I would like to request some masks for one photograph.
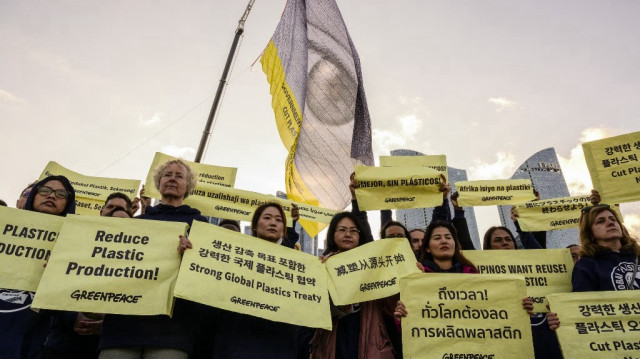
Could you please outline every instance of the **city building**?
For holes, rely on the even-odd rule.
[[[541,199],[564,197],[570,196],[569,191],[554,148],[547,148],[536,153],[529,157],[516,171],[510,179],[530,179],[535,190],[537,190]],[[577,228],[566,229],[547,231],[546,240],[546,248],[564,248],[570,244],[574,244],[578,242],[579,234]],[[513,233],[517,236],[515,227],[510,217],[510,212],[511,206],[498,206],[499,214],[502,225],[511,229]],[[521,246],[520,242],[518,237],[518,245]]]

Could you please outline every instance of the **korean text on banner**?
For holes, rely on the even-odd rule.
[[[210,184],[228,187],[233,187],[235,182],[237,170],[236,168],[203,164],[180,159],[184,162],[189,165],[192,171],[197,174],[197,182],[195,190],[200,189],[202,184]],[[154,181],[154,174],[157,167],[169,161],[178,159],[178,158],[158,152],[156,152],[145,181],[145,196],[156,198],[162,198],[156,187]],[[191,196],[193,192],[189,194]]]
[[[420,273],[400,278],[400,296],[407,309],[407,316],[402,319],[402,337],[404,358],[424,358],[427,352],[429,358],[490,358],[499,359],[522,358],[534,358],[529,316],[522,307],[522,299],[525,295],[525,285],[522,279],[482,275],[458,274],[424,274]]]
[[[387,297],[399,293],[398,278],[408,274],[421,272],[416,265],[415,256],[406,238],[390,238],[375,241],[330,257],[325,263],[328,276],[329,293],[334,304],[339,305],[345,305]]]
[[[23,290],[35,292],[44,270],[44,264],[49,256],[54,245],[63,222],[64,217],[4,207],[0,207],[0,288]]]
[[[275,321],[317,328],[331,329],[331,317],[324,268],[320,261],[314,256],[257,238],[241,234],[205,223],[194,222],[189,236],[194,248],[185,252],[175,290],[175,296],[231,311],[255,316]]]
[[[443,173],[448,182],[448,169],[445,155],[421,155],[419,156],[379,156],[380,166],[383,167],[428,167]]]
[[[578,227],[578,224],[582,209],[591,205],[588,195],[580,196],[557,198],[527,202],[516,207],[517,212],[519,216],[518,222],[523,231],[545,231],[570,228]]]
[[[205,215],[216,217],[248,221],[251,221],[253,213],[257,207],[265,203],[272,202],[276,202],[282,205],[286,215],[289,216],[293,202],[298,206],[300,218],[299,222],[305,229],[309,235],[313,237],[323,229],[325,228],[337,211],[295,202],[277,197],[244,190],[209,184],[200,184],[198,188],[194,189],[184,203],[198,209]],[[289,218],[288,223],[292,223]]]
[[[560,326],[556,331],[563,354],[567,358],[637,358],[640,351],[640,300],[637,291],[629,290],[627,291],[610,291],[557,294],[548,296],[551,311],[556,312],[560,321]]]
[[[535,199],[531,180],[527,179],[519,179],[515,180],[492,180],[464,181],[456,182],[455,187],[460,195],[458,199],[458,204],[462,207],[501,205],[518,205]]]
[[[638,159],[640,152],[640,131],[619,136],[583,143],[582,147],[594,188],[599,191],[603,203],[609,204],[631,202],[640,200],[640,163]]]
[[[184,223],[102,217],[67,216],[35,296],[32,307],[37,308],[84,312],[141,315],[171,314],[173,305],[173,289],[180,264],[180,256],[177,250],[180,235],[185,233],[188,225]]]
[[[524,278],[527,289],[527,295],[534,301],[534,311],[539,313],[548,312],[545,297],[550,294],[571,292],[572,288],[571,281],[571,274],[573,270],[573,261],[569,249],[562,249],[502,250],[487,250],[483,251],[477,250],[464,251],[465,257],[471,261],[482,274],[514,274]]]
[[[89,215],[93,215],[98,216],[107,197],[114,192],[122,192],[132,199],[136,197],[136,193],[140,185],[140,180],[120,179],[88,176],[77,173],[68,169],[51,160],[40,175],[40,180],[52,175],[61,175],[67,177],[71,183],[75,191],[76,203],[76,214]]]
[[[381,209],[403,209],[433,207],[441,205],[443,200],[438,186],[442,181],[440,172],[427,167],[378,167],[356,166],[355,174],[358,184],[356,192],[359,207],[362,211]]]

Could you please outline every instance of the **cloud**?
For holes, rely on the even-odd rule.
[[[155,112],[150,118],[146,119],[145,120],[143,115],[139,115],[139,119],[141,124],[144,126],[151,126],[156,124],[162,121],[161,117],[162,115],[161,113]]]
[[[632,213],[628,214],[624,214],[623,216],[624,224],[627,229],[632,237],[637,239],[640,235],[640,215],[636,213]]]
[[[0,104],[6,104],[19,107],[23,105],[27,104],[27,101],[12,94],[6,91],[0,89]]]
[[[613,136],[616,131],[605,128],[585,128],[581,134],[580,143],[570,150],[570,154],[568,158],[558,155],[559,160],[567,186],[571,195],[577,195],[588,194],[593,187],[582,149],[582,143]]]
[[[373,129],[372,134],[372,138],[374,146],[374,152],[380,155],[389,155],[389,153],[392,149],[396,149],[405,146],[406,142],[405,138],[401,135],[387,130],[383,130]]]
[[[160,152],[176,157],[184,159],[191,161],[195,158],[196,150],[191,147],[182,147],[175,145],[166,145],[161,148]]]
[[[516,107],[517,103],[504,97],[499,97],[495,98],[491,98],[487,101],[495,106],[495,111],[498,112],[502,112],[504,109]]]
[[[502,179],[510,178],[515,170],[516,168],[516,163],[515,158],[512,154],[504,152],[496,153],[497,159],[494,163],[485,163],[476,159],[474,166],[469,167],[468,171],[470,180],[479,180]]]
[[[400,117],[397,121],[400,123],[402,135],[412,141],[415,139],[415,134],[423,127],[423,123],[414,113],[409,115]]]

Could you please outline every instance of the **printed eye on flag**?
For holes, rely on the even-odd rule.
[[[289,0],[276,30],[261,59],[263,70],[266,74],[272,96],[272,103],[281,140],[289,152],[285,165],[287,194],[290,200],[338,210],[344,209],[350,201],[349,178],[356,164],[373,166],[370,119],[365,97],[359,58],[347,30],[335,0]],[[303,226],[313,225],[301,220]]]

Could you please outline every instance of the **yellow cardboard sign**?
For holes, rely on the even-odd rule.
[[[137,191],[140,185],[140,181],[138,180],[107,178],[103,177],[86,176],[70,170],[51,160],[45,168],[40,176],[40,180],[52,175],[61,175],[68,178],[75,190],[76,208],[76,214],[99,216],[100,212],[105,201],[109,195],[115,192],[122,192],[132,199],[136,197]]]
[[[23,290],[34,292],[36,290],[44,269],[44,264],[54,245],[65,217],[4,207],[0,206],[0,288]]]
[[[379,158],[381,167],[428,167],[443,173],[448,182],[448,169],[445,155],[422,155],[420,156],[380,156]]]
[[[177,250],[180,235],[185,233],[188,225],[184,223],[104,217],[68,216],[63,225],[56,244],[35,296],[32,307],[46,309],[100,313],[142,315],[171,314],[173,305],[173,289],[180,264],[180,256]]]
[[[638,159],[640,152],[640,131],[619,136],[583,143],[582,147],[594,188],[599,191],[603,203],[609,204],[631,202],[640,200],[640,163]]]
[[[331,329],[332,324],[326,282],[326,275],[322,263],[314,256],[260,239],[224,229],[210,224],[194,222],[189,236],[194,248],[185,252],[175,290],[175,296],[231,311],[256,316],[270,320],[309,327]]]
[[[522,299],[525,295],[525,285],[522,279],[483,275],[420,273],[400,278],[400,296],[407,309],[407,316],[402,319],[402,337],[404,358],[491,358],[495,359],[534,358],[533,344],[529,316],[522,307]]]
[[[535,199],[531,180],[527,179],[518,179],[514,180],[492,180],[464,181],[456,182],[455,187],[460,195],[458,199],[458,204],[462,207],[502,205],[517,205]]]
[[[442,205],[442,195],[438,186],[442,181],[440,172],[427,167],[381,167],[355,166],[355,174],[358,184],[356,192],[359,208],[364,211],[382,209],[403,209],[433,207]]]
[[[548,297],[551,310],[557,313],[560,321],[560,326],[556,331],[563,354],[567,358],[638,358],[640,351],[640,298],[637,291],[631,290],[623,291],[610,291],[555,294]]]
[[[588,194],[582,196],[578,196],[558,198],[528,202],[515,207],[519,215],[518,223],[523,231],[545,231],[570,228],[578,227],[578,224],[582,209],[591,205]]]
[[[311,237],[313,237],[328,225],[337,211],[301,203],[297,203],[286,199],[282,199],[275,196],[262,194],[254,192],[227,187],[208,184],[201,184],[195,189],[194,189],[186,199],[184,203],[198,209],[205,215],[223,218],[250,221],[256,208],[265,203],[270,202],[276,202],[282,205],[286,215],[289,216],[293,202],[299,207],[300,223]],[[287,224],[292,224],[289,218]]]
[[[330,257],[325,263],[329,281],[329,292],[334,305],[345,305],[388,297],[399,292],[398,278],[405,275],[420,272],[416,265],[416,259],[407,239],[403,238],[391,238],[378,240]]]
[[[482,274],[511,274],[520,276],[524,279],[527,286],[527,295],[533,299],[535,312],[547,312],[545,297],[550,294],[571,292],[572,288],[571,279],[571,274],[573,270],[573,261],[569,249],[562,249],[501,250],[470,250],[464,251],[464,256],[471,261]]]
[[[237,168],[216,166],[189,161],[182,159],[181,160],[190,166],[192,171],[198,175],[197,180],[196,189],[200,189],[200,184],[210,184],[228,187],[233,187],[236,179]],[[169,161],[178,159],[178,158],[158,152],[156,152],[145,181],[145,196],[156,198],[161,198],[160,194],[157,190],[153,177],[157,167],[162,164]]]

